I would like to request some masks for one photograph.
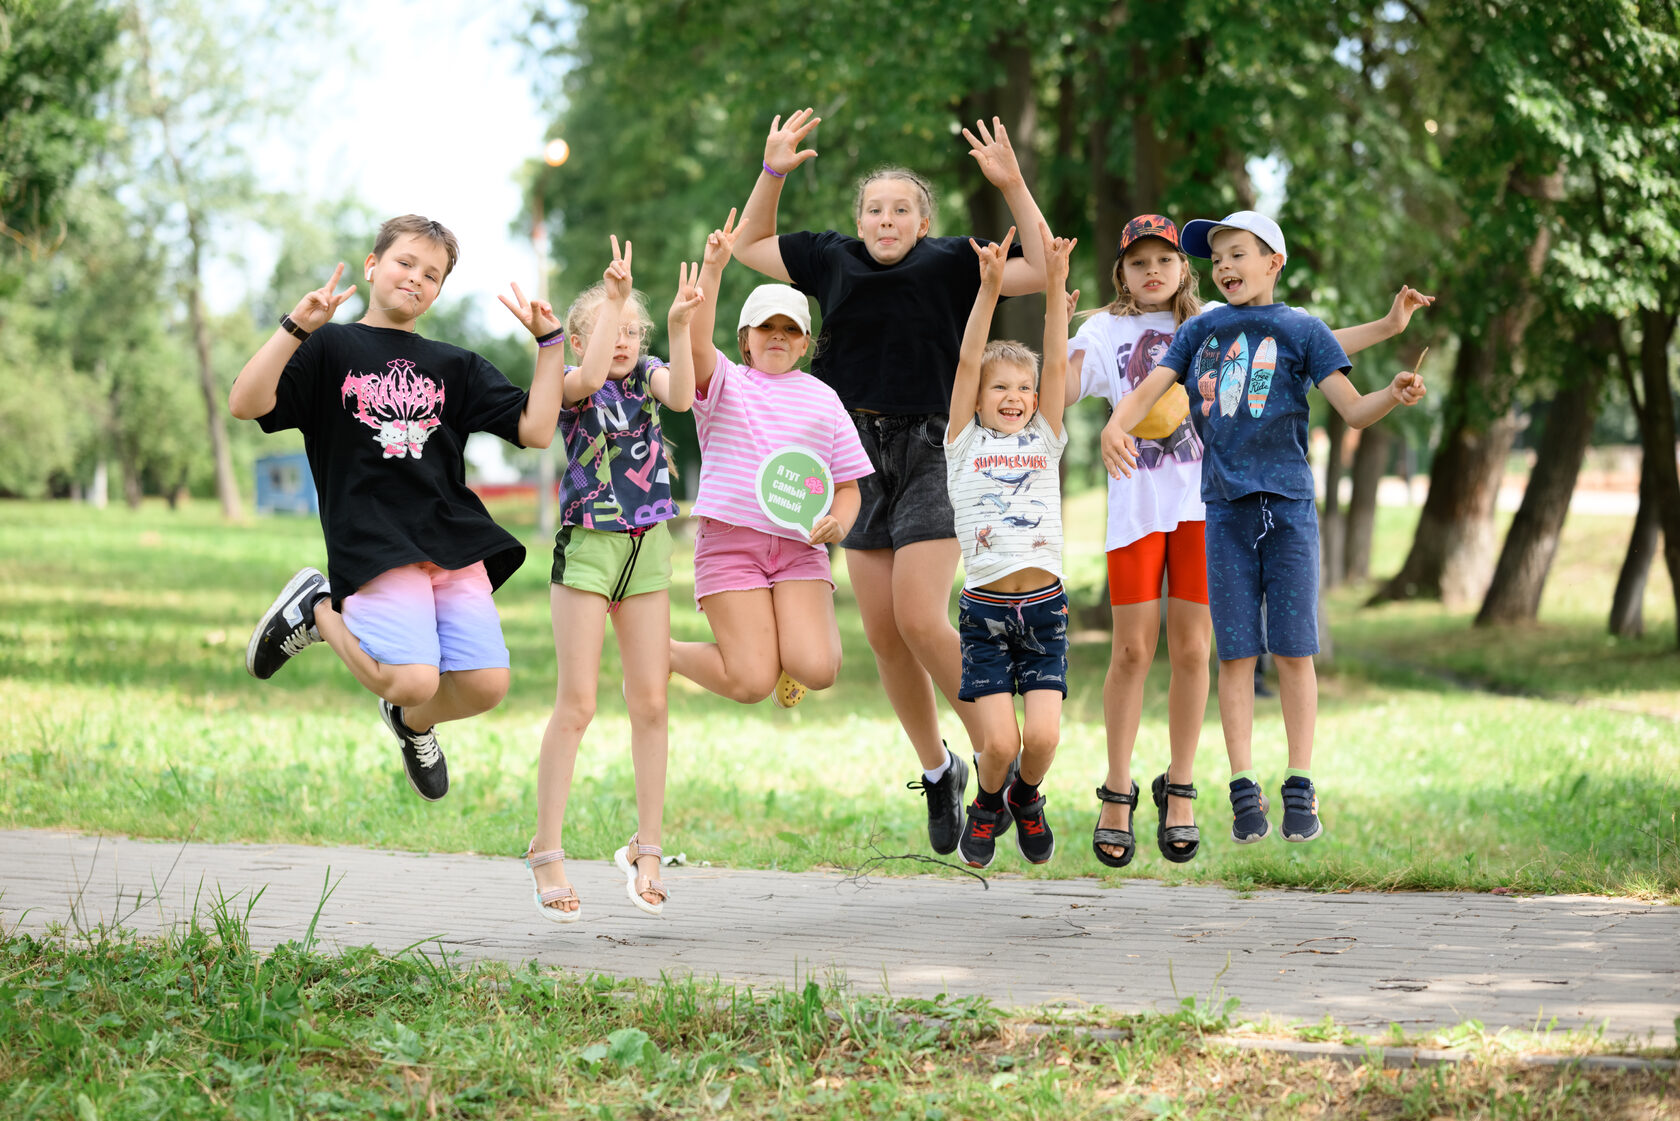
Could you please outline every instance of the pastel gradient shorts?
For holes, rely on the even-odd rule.
[[[484,563],[449,571],[427,561],[386,571],[343,600],[342,619],[365,653],[376,661],[388,665],[426,664],[443,672],[510,667],[510,657],[504,640]]]

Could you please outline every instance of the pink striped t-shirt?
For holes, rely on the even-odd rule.
[[[776,525],[762,512],[756,499],[756,474],[763,460],[775,450],[791,445],[803,446],[825,460],[835,484],[856,479],[874,472],[851,418],[832,389],[808,373],[797,370],[775,376],[731,361],[720,349],[711,379],[704,392],[697,392],[693,408],[703,461],[693,514],[795,540],[808,539],[798,531]]]

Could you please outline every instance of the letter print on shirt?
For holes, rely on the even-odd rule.
[[[415,372],[413,360],[393,358],[385,371],[371,374],[348,374],[341,387],[341,399],[355,397],[355,417],[374,431],[374,440],[382,446],[384,458],[421,458],[424,447],[431,434],[441,423],[438,414],[443,407],[445,395],[442,387],[427,376]]]

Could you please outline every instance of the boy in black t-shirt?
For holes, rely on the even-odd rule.
[[[239,419],[255,419],[267,433],[295,427],[303,431],[328,552],[328,577],[309,567],[295,575],[261,619],[247,647],[247,669],[266,680],[299,650],[324,639],[362,684],[379,697],[382,717],[399,741],[409,782],[428,801],[441,798],[448,790],[447,770],[433,726],[488,711],[506,695],[510,662],[491,595],[524,560],[524,546],[494,522],[465,482],[464,445],[471,431],[489,431],[521,447],[547,447],[555,435],[563,382],[562,325],[546,301],[527,301],[515,283],[514,300],[498,297],[537,339],[539,355],[528,395],[472,351],[420,337],[414,323],[430,307],[459,256],[455,236],[441,224],[412,214],[384,222],[364,270],[370,284],[367,313],[355,324],[332,324],[332,315],[356,289],[336,290],[345,268],[341,262],[327,285],[305,295],[242,370],[230,392],[230,410]]]

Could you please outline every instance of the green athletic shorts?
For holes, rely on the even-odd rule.
[[[667,590],[671,584],[673,546],[667,523],[660,521],[638,534],[602,531],[574,525],[563,525],[556,534],[550,582],[577,590],[602,596],[615,603],[636,595]]]

